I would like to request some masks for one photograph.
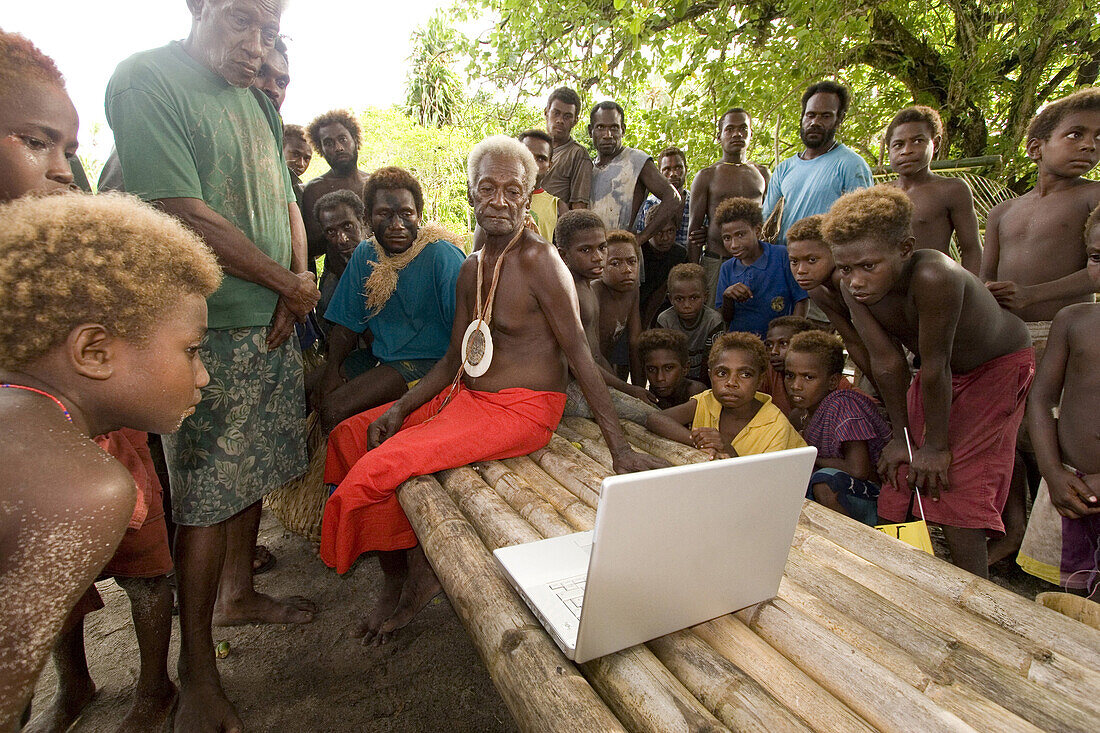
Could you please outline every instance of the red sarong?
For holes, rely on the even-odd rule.
[[[321,558],[327,565],[344,574],[362,553],[373,550],[391,551],[416,547],[417,538],[397,499],[396,490],[406,479],[483,460],[494,460],[525,455],[545,446],[560,421],[566,398],[564,393],[513,388],[494,393],[469,390],[461,384],[450,402],[441,409],[449,387],[406,418],[399,432],[368,453],[368,428],[392,403],[366,411],[339,423],[329,438],[324,481],[339,486],[326,503],[322,527]]]
[[[1004,533],[1001,513],[1006,502],[1014,464],[1016,435],[1023,418],[1027,394],[1035,371],[1034,349],[1029,347],[991,360],[970,372],[952,376],[952,398],[949,415],[948,440],[952,458],[948,471],[949,490],[941,493],[938,501],[922,501],[927,521],[959,528],[977,528]],[[878,516],[892,522],[906,521],[911,497],[906,478],[910,466],[904,465],[899,469],[897,485],[883,484],[878,502]],[[914,450],[924,443],[925,418],[921,390],[921,372],[917,372],[908,391],[908,418]]]

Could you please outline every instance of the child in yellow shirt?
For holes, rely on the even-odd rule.
[[[768,395],[759,391],[768,363],[767,352],[759,336],[744,332],[729,332],[717,338],[710,352],[708,363],[712,388],[694,396],[686,403],[667,409],[662,413],[680,425],[691,423],[691,430],[670,437],[708,452],[714,458],[755,454],[806,446],[805,442]]]

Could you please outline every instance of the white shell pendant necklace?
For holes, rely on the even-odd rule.
[[[479,377],[486,373],[491,365],[493,357],[493,344],[490,326],[501,267],[507,254],[523,235],[525,231],[522,227],[500,254],[495,265],[488,295],[483,304],[482,296],[485,249],[481,250],[478,254],[476,289],[476,307],[473,319],[464,333],[462,344],[462,371],[472,377]]]

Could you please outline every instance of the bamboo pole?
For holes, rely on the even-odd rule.
[[[627,728],[634,733],[716,733],[729,730],[717,720],[643,644],[584,663],[581,667],[587,679]]]
[[[925,695],[941,707],[967,720],[980,720],[988,731],[1011,731],[1015,733],[1038,733],[1042,730],[986,698],[969,686],[957,683],[943,685],[932,682],[925,691]]]
[[[1086,733],[1094,733],[1100,729],[1100,686],[1063,684],[1057,688],[1048,687],[1017,675],[991,661],[977,650],[961,643],[953,652],[944,666],[946,672],[987,698],[1042,729]]]
[[[861,524],[813,503],[806,503],[799,525],[829,540],[900,578],[941,596],[1011,632],[1032,640],[1042,647],[1053,650],[1090,668],[1100,671],[1100,630],[1085,627],[1072,619],[1039,606],[1015,593],[910,547]]]
[[[487,549],[491,551],[502,547],[536,541],[544,538],[524,520],[468,465],[459,468],[440,471],[436,475],[445,490],[480,536]]]
[[[619,421],[629,442],[651,454],[664,459],[673,465],[680,465],[703,462],[710,460],[709,455],[695,448],[655,435],[636,423],[624,420]]]
[[[571,442],[580,450],[602,466],[606,471],[613,471],[613,460],[602,438],[592,438],[576,431],[561,423],[555,432]]]
[[[472,466],[486,483],[544,537],[553,537],[571,533],[578,530],[561,517],[554,507],[530,487],[524,479],[497,461],[473,463]]]
[[[545,472],[528,456],[509,459],[504,459],[501,463],[526,482],[529,487],[549,503],[566,521],[579,530],[593,529],[595,519],[595,503],[589,504],[564,488]]]
[[[796,530],[796,542],[802,550],[823,564],[858,582],[912,615],[962,641],[1021,676],[1040,680],[1053,689],[1065,691],[1085,689],[1091,695],[1100,696],[1100,671],[1065,656],[1061,649],[1045,647],[1029,638],[1015,634],[932,593],[922,589],[902,578],[875,565],[820,536]],[[1092,630],[1080,625],[1086,632]]]
[[[874,726],[884,730],[915,731],[974,731],[972,727],[953,714],[941,709],[887,668],[856,649],[780,599],[774,599],[736,613],[758,635],[786,656],[826,689]]]
[[[756,634],[734,615],[726,615],[695,627],[691,630],[718,653],[745,672],[818,733],[870,733],[874,730],[848,707]]]
[[[603,442],[602,432],[597,424],[591,420],[579,417],[565,416],[561,421],[559,426],[564,425],[586,437]]]
[[[620,722],[551,640],[502,577],[477,534],[434,478],[425,475],[406,482],[397,495],[441,582],[519,728],[525,731],[593,731],[625,731]]]
[[[810,731],[806,724],[769,694],[763,687],[689,631],[681,631],[651,641],[646,645],[657,657],[718,719],[732,730],[765,733],[773,731]]]
[[[932,626],[910,615],[850,578],[816,561],[795,546],[789,553],[784,579],[797,584],[832,606],[847,617],[858,619],[882,637],[896,645],[922,664],[926,671],[938,669],[956,644],[956,640]],[[779,596],[786,598],[782,584]]]
[[[532,452],[529,456],[557,482],[591,506],[596,507],[603,478],[608,475],[608,471],[575,448],[567,441],[559,436],[553,435],[545,448]]]
[[[901,649],[852,617],[842,613],[797,584],[785,579],[781,582],[780,593],[782,599],[824,628],[869,657],[880,663],[918,691],[923,691],[931,680],[920,664]]]

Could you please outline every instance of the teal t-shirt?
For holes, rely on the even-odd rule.
[[[119,64],[107,87],[105,103],[107,120],[113,131],[126,190],[148,201],[170,198],[198,198],[229,221],[270,258],[288,269],[291,263],[291,236],[287,204],[296,201],[282,150],[282,121],[266,96],[233,86],[189,56],[178,41],[163,47],[138,53]],[[237,328],[270,324],[278,294],[262,286],[227,274],[220,288],[208,300],[210,328]]]
[[[428,244],[419,255],[400,270],[396,290],[380,311],[373,314],[366,306],[363,285],[372,272],[378,256],[372,239],[360,243],[354,251],[341,277],[324,317],[357,333],[370,329],[373,337],[372,349],[376,358],[383,362],[430,359],[438,360],[444,356],[449,345],[456,305],[456,289],[459,272],[466,255],[452,243],[440,239]]]

